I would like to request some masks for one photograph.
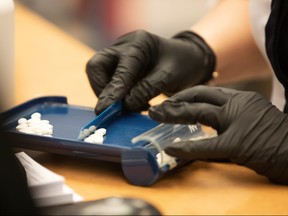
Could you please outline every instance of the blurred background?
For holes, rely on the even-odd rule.
[[[211,9],[217,4],[218,0],[60,0],[15,0],[15,2],[22,4],[51,22],[69,34],[93,49],[97,51],[110,45],[118,37],[128,32],[139,29],[144,29],[158,35],[166,37],[170,37],[179,32],[188,29]],[[271,73],[269,68],[263,72],[260,78],[258,72],[251,78],[241,80],[225,81],[225,77],[216,79],[216,85],[238,89],[257,91],[269,99],[271,95],[272,88]]]
[[[23,4],[47,19],[86,44],[96,50],[102,49],[110,44],[114,40],[121,35],[130,31],[138,29],[144,29],[157,34],[168,37],[173,35],[180,31],[187,29],[217,3],[217,0],[60,0],[15,0],[19,3]]]

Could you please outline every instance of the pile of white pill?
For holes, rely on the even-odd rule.
[[[16,130],[20,132],[30,134],[47,136],[52,137],[53,133],[53,127],[48,120],[42,120],[41,118],[41,114],[38,112],[36,112],[32,114],[30,119],[22,118],[18,119],[18,125],[16,126]]]
[[[158,153],[157,152],[156,158],[158,165],[161,167],[165,165],[169,165],[170,169],[171,169],[178,165],[177,164],[176,158],[167,154],[166,154],[164,150],[163,150]],[[213,133],[209,134],[204,134],[200,136],[192,137],[187,140],[191,141],[195,141],[212,138],[217,136],[217,133]],[[183,140],[179,137],[177,137],[173,140],[172,144],[173,143],[181,142]],[[195,126],[191,125],[189,128],[191,132],[195,131],[197,128]]]
[[[104,128],[100,128],[96,130],[95,129],[94,133],[93,133],[84,139],[85,142],[93,143],[98,144],[103,144],[106,133],[106,129]]]
[[[89,129],[85,129],[81,132],[80,137],[80,139],[82,139],[86,142],[98,144],[103,144],[106,133],[106,129],[105,128],[101,128],[97,129],[96,126],[92,125],[94,126],[89,127]]]
[[[170,167],[170,169],[172,169],[177,166],[176,158],[169,155],[164,152],[164,150],[162,151],[156,155],[156,159],[159,166],[160,167],[162,167],[164,165],[169,165]]]
[[[174,168],[177,165],[176,158],[171,156],[167,154],[166,154],[164,150],[163,150],[158,153],[157,152],[156,158],[157,162],[160,167],[167,164],[170,166],[170,169]],[[173,141],[173,143],[180,142],[181,140],[181,138],[180,137],[176,137]]]
[[[94,125],[93,125],[88,128],[83,129],[80,133],[78,139],[83,140],[90,135],[96,131],[97,127]]]

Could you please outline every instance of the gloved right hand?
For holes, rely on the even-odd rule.
[[[226,88],[202,86],[199,85],[188,89],[174,95],[161,104],[150,108],[149,113],[151,118],[162,123],[175,124],[194,124],[198,122],[202,124],[210,126],[217,131],[218,136],[213,138],[194,141],[190,140],[167,144],[164,151],[171,156],[180,158],[186,160],[220,160],[230,161],[249,168],[260,174],[269,178],[272,182],[284,184],[288,184],[288,115],[280,111],[269,101],[260,94],[255,92],[241,91]]]
[[[96,114],[101,113],[106,107],[119,100],[124,100],[124,104],[126,109],[134,111],[142,111],[148,109],[149,105],[149,100],[161,93],[175,93],[185,88],[209,81],[215,68],[215,56],[213,52],[201,37],[194,33],[188,31],[179,33],[170,39],[163,38],[145,31],[135,31],[122,36],[111,46],[95,54],[88,62],[86,67],[86,71],[90,84],[98,98],[98,102],[95,109]]]

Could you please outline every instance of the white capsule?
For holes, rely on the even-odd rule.
[[[107,135],[106,134],[106,129],[104,128],[100,128],[98,129],[93,133],[95,134],[99,134],[103,136]]]

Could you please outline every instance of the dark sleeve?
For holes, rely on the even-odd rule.
[[[287,59],[288,53],[288,0],[272,0],[271,9],[271,13],[265,28],[265,33],[266,41],[265,45],[267,54],[276,76],[280,82],[284,86],[285,92],[286,104],[283,112],[288,112],[288,107],[287,103],[288,95],[288,63]]]

